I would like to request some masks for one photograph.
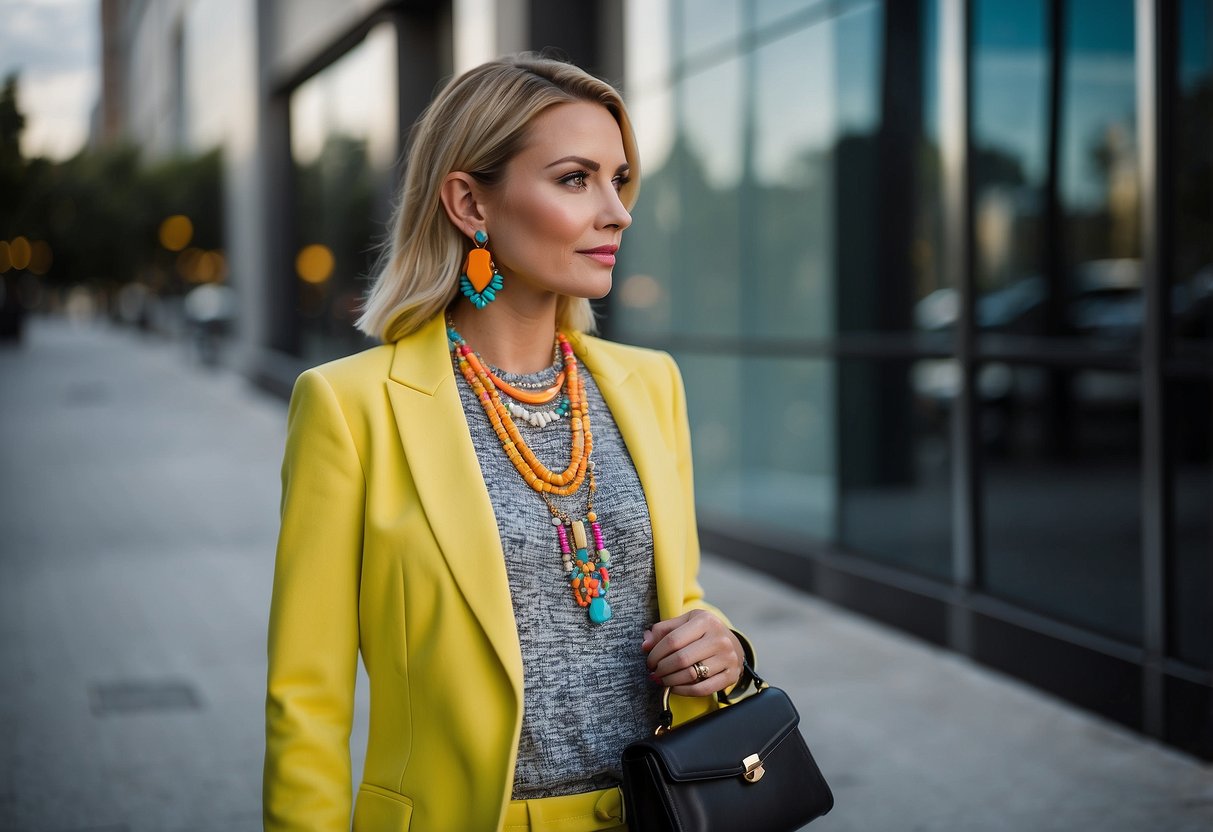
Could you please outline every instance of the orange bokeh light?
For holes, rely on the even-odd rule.
[[[181,251],[189,245],[194,233],[192,222],[185,215],[177,214],[168,217],[162,221],[159,230],[159,239],[162,246],[171,251]]]

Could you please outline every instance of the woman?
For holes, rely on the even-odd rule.
[[[680,719],[714,707],[713,694],[738,684],[747,649],[701,594],[684,394],[676,366],[667,355],[593,339],[589,301],[610,291],[614,260],[639,183],[634,138],[622,101],[613,88],[568,64],[524,56],[484,64],[443,89],[413,130],[395,231],[358,325],[385,345],[304,372],[292,393],[283,476],[282,515],[270,625],[264,808],[266,829],[340,829],[349,825],[351,797],[349,738],[358,650],[370,678],[370,736],[352,823],[357,830],[622,830],[618,760],[624,745],[652,731],[663,685],[681,697]]]

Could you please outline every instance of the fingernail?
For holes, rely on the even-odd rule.
[[[660,677],[655,673],[650,673],[649,676],[650,681],[655,682],[660,682],[661,677]]]

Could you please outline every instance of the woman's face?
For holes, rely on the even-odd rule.
[[[539,293],[555,293],[584,298],[599,298],[610,292],[616,248],[632,219],[620,200],[619,191],[629,175],[619,126],[605,106],[581,101],[551,106],[532,121],[526,146],[507,164],[502,184],[482,198],[482,209],[493,260],[505,278],[505,293],[525,287]]]

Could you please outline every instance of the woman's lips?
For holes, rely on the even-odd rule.
[[[582,250],[578,252],[604,265],[613,266],[616,261],[615,253],[618,249],[618,246],[603,246],[592,249]]]

